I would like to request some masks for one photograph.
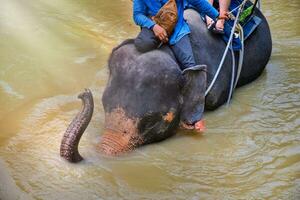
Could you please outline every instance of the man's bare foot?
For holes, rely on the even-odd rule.
[[[180,122],[180,125],[179,125],[181,129],[189,130],[193,130],[195,128],[194,125],[190,125],[186,123],[182,122]]]
[[[194,127],[195,131],[197,131],[199,133],[204,133],[202,132],[206,131],[206,129],[205,124],[203,119],[195,123]]]
[[[203,119],[197,122],[193,125],[182,122],[180,122],[180,128],[182,129],[189,130],[193,130],[199,133],[203,133],[206,130],[204,121]]]

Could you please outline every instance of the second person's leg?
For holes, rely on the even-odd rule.
[[[158,38],[157,39],[153,32],[153,31],[147,28],[142,28],[141,31],[136,38],[134,42],[137,49],[139,51],[143,53],[148,52],[148,51],[156,49],[159,46],[160,42]]]

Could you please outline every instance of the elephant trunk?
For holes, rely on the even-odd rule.
[[[77,96],[82,100],[83,106],[82,110],[76,116],[68,127],[62,139],[61,145],[60,148],[60,156],[69,161],[75,163],[80,161],[83,160],[82,156],[79,154],[78,149],[78,145],[81,137],[88,125],[91,119],[93,112],[94,107],[93,98],[91,91],[88,89],[84,89],[86,90]]]

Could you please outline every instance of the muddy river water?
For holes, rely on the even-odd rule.
[[[130,0],[75,0],[0,0],[0,199],[141,199],[276,199],[293,200],[300,199],[300,33],[299,0],[280,1],[276,0],[263,1],[262,8],[270,24],[273,41],[273,50],[271,59],[262,75],[253,83],[236,90],[232,103],[228,108],[224,106],[213,112],[206,113],[205,118],[208,131],[203,135],[177,133],[174,137],[163,142],[140,148],[130,154],[115,158],[102,157],[95,147],[101,136],[103,129],[104,114],[101,102],[101,95],[104,89],[108,75],[107,60],[112,48],[123,40],[136,35],[139,29],[132,23]],[[80,143],[79,150],[86,160],[78,164],[68,164],[59,157],[59,147],[62,135],[70,121],[78,111],[81,104],[76,95],[86,86],[93,91],[95,100],[95,111],[91,122]]]

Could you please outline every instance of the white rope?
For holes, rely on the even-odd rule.
[[[239,24],[240,34],[239,32],[241,43],[241,50],[239,52],[239,57],[238,66],[236,80],[234,86],[233,90],[234,89],[235,89],[237,85],[241,72],[243,64],[244,52],[244,34],[243,27],[240,25]]]
[[[235,71],[235,58],[234,51],[232,46],[232,42],[231,44],[231,48],[232,62],[232,70],[231,81],[229,94],[227,100],[227,106],[229,105],[231,98],[231,97],[233,93],[234,87]]]
[[[227,13],[230,14],[231,14],[236,10],[238,9],[243,5],[241,4],[239,5],[233,9],[229,12]]]
[[[229,12],[227,13],[230,14],[231,14],[236,10],[241,7],[243,3],[233,9]],[[262,1],[258,0],[256,8],[257,7],[260,11],[261,9],[261,2]]]

